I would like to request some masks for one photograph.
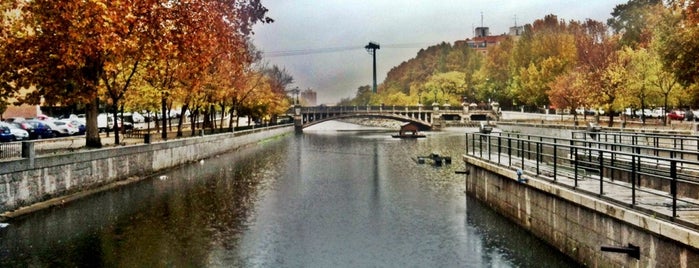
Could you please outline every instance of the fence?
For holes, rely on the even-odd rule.
[[[22,157],[22,142],[3,142],[1,143],[0,144],[0,159],[13,158],[17,158]]]
[[[596,132],[577,132],[572,139],[555,138],[537,135],[526,135],[511,133],[466,133],[466,154],[477,157],[492,163],[521,171],[555,183],[566,185],[577,191],[595,195],[604,199],[640,210],[644,210],[674,219],[678,219],[678,211],[699,211],[699,150],[682,150],[683,146],[665,148],[667,144],[675,144],[673,138],[679,143],[681,137],[657,136],[658,142],[649,146],[631,142],[640,139],[626,134],[618,134],[615,139],[612,134]],[[629,143],[618,141],[625,136]],[[651,201],[638,202],[641,197]],[[684,138],[696,141],[696,137]]]

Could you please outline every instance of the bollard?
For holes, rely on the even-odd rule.
[[[144,136],[144,143],[146,144],[150,144],[151,142],[151,140],[150,133],[145,133]]]
[[[517,181],[521,183],[526,183],[527,181],[527,179],[522,177],[523,173],[522,169],[519,169],[518,167],[516,174],[517,172]]]

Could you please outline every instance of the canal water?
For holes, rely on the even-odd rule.
[[[390,132],[338,122],[328,122],[306,130],[303,135],[290,135],[265,141],[258,145],[181,167],[139,182],[11,221],[9,226],[0,230],[0,267],[384,267],[566,267],[577,266],[571,260],[464,194],[464,176],[454,172],[464,168],[459,156],[464,153],[464,128],[426,134],[427,138],[416,140],[393,139]],[[439,167],[416,163],[415,157],[437,153],[454,158],[452,164]]]

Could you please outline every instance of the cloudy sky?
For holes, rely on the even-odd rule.
[[[373,0],[367,1],[347,0],[261,0],[270,11],[268,15],[274,19],[275,23],[255,25],[254,44],[265,53],[265,62],[284,68],[294,77],[294,84],[290,87],[309,88],[317,92],[319,103],[333,104],[342,98],[353,97],[358,87],[372,84],[372,56],[363,48],[371,41],[378,43],[382,46],[377,52],[377,80],[380,85],[391,68],[414,57],[420,49],[443,42],[451,43],[473,37],[473,28],[483,25],[490,28],[491,35],[506,33],[510,26],[528,24],[549,14],[553,14],[566,21],[592,19],[606,22],[615,6],[627,2],[626,0],[518,0]]]

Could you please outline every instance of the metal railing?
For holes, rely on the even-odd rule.
[[[512,133],[485,133],[466,133],[466,154],[499,165],[522,171],[542,179],[567,186],[573,189],[640,210],[649,211],[677,219],[679,211],[699,210],[699,161],[699,150],[684,150],[618,142],[606,142],[604,138],[589,136],[596,133],[585,133],[590,139],[579,137],[575,139],[557,138],[539,135],[527,135]],[[659,200],[660,203],[639,202],[639,198]]]
[[[621,147],[613,145],[622,145],[640,146],[645,154],[658,156],[675,157],[682,159],[699,160],[697,152],[699,152],[699,136],[680,134],[652,133],[609,132],[601,131],[602,132],[575,131],[571,133],[573,139],[598,141],[604,144],[610,144],[610,148],[628,149],[632,147]],[[686,150],[693,153],[685,154]]]
[[[0,159],[13,158],[18,158],[22,157],[22,142],[0,142]]]

